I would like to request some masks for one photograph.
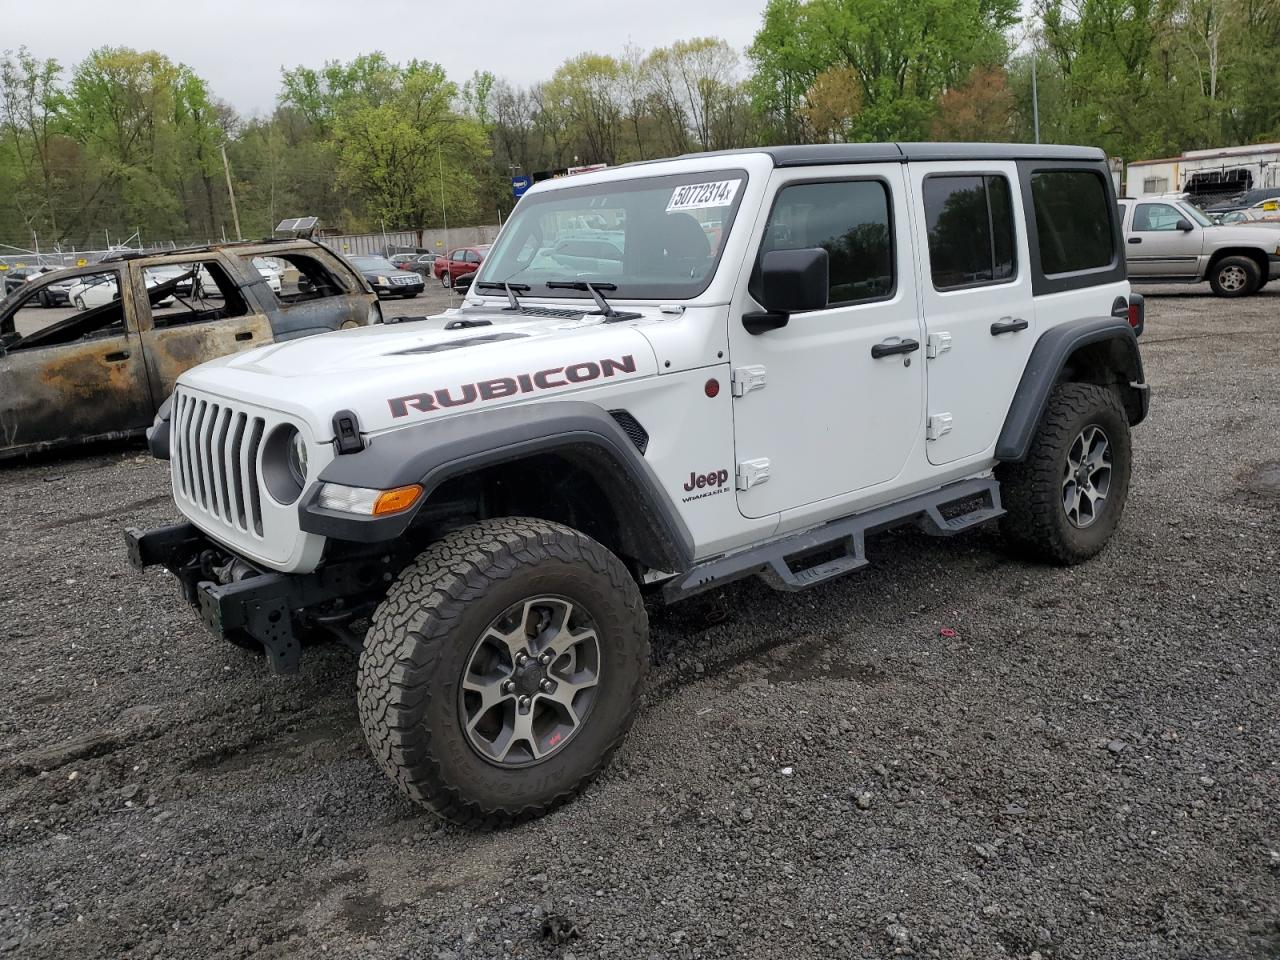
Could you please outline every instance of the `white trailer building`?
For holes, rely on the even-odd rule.
[[[1237,193],[1248,189],[1280,186],[1280,142],[1245,146],[1186,151],[1180,157],[1137,161],[1129,163],[1126,181],[1126,195],[1138,198],[1175,192],[1202,193]]]

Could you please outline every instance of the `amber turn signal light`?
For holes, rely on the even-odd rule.
[[[424,489],[418,484],[411,484],[381,492],[376,498],[371,515],[380,516],[399,512],[413,505]]]

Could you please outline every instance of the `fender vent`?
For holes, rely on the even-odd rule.
[[[646,452],[649,436],[647,432],[639,422],[627,410],[614,410],[609,413],[615,420],[642,455]]]

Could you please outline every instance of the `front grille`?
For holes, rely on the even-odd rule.
[[[175,494],[203,515],[223,525],[259,540],[263,539],[263,515],[259,453],[266,427],[266,420],[225,401],[202,397],[180,390],[175,393],[171,424],[171,452]]]
[[[419,285],[423,282],[421,278],[416,276],[412,277],[394,276],[389,278],[390,283],[394,285]]]

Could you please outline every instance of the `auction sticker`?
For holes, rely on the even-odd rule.
[[[742,179],[732,179],[713,182],[693,184],[677,187],[670,198],[666,211],[670,212],[728,206],[732,204]]]

